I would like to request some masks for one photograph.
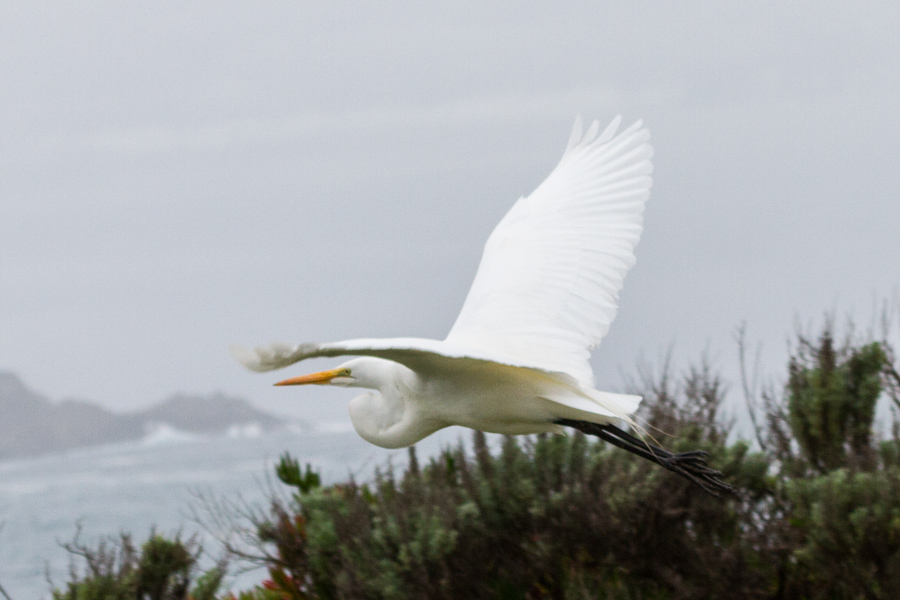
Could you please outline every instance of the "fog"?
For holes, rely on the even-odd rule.
[[[517,197],[527,194],[548,174],[562,154],[574,117],[644,119],[653,136],[655,173],[637,264],[625,282],[618,318],[593,359],[599,387],[619,390],[641,356],[657,365],[670,347],[679,366],[707,351],[727,375],[735,372],[734,328],[746,320],[752,342],[763,341],[764,367],[777,377],[795,321],[816,322],[830,309],[869,324],[876,303],[894,294],[900,281],[900,35],[900,6],[895,3],[616,3],[458,2],[454,3],[144,2],[37,3],[16,1],[0,4],[0,362],[49,397],[83,397],[120,411],[145,406],[176,392],[236,392],[269,409],[302,414],[311,420],[344,420],[348,392],[271,389],[276,376],[247,373],[228,355],[228,345],[381,336],[444,337],[461,306],[488,234]]]

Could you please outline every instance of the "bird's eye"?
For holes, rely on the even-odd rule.
[[[346,368],[341,370],[338,376],[341,377],[350,377],[351,375],[351,370]]]

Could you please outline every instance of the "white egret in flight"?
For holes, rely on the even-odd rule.
[[[635,427],[633,416],[641,397],[595,390],[589,358],[616,316],[617,298],[627,272],[635,260],[633,252],[642,231],[642,215],[651,185],[652,155],[648,132],[639,121],[616,136],[620,118],[616,118],[601,134],[597,120],[583,133],[578,119],[560,163],[530,196],[518,200],[489,236],[471,289],[455,323],[444,341],[414,338],[358,339],[329,343],[275,344],[250,351],[234,350],[241,363],[253,371],[272,371],[312,357],[359,356],[334,369],[281,381],[275,385],[317,384],[367,389],[349,403],[349,416],[359,436],[385,449],[408,446],[452,424],[505,435],[563,431],[565,426],[576,428],[655,462],[686,477],[712,493],[731,490],[706,463],[703,451],[674,454],[649,444],[613,425],[618,420]]]

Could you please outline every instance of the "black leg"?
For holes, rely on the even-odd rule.
[[[674,454],[661,448],[649,444],[625,431],[614,426],[570,419],[559,419],[554,423],[577,429],[587,434],[596,436],[611,444],[657,464],[688,479],[699,486],[705,491],[717,497],[724,493],[734,493],[733,487],[722,480],[722,473],[710,468],[707,463],[708,453],[704,451],[696,451]]]

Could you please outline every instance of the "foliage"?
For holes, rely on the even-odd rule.
[[[400,475],[390,469],[378,473],[370,484],[348,483],[326,487],[306,485],[296,461],[285,456],[276,470],[281,480],[296,490],[289,501],[274,501],[268,516],[255,522],[259,543],[270,549],[261,557],[272,577],[257,593],[278,592],[285,598],[486,598],[593,597],[601,591],[610,598],[649,597],[709,597],[762,589],[774,578],[759,555],[759,534],[744,529],[763,505],[769,487],[766,458],[743,442],[726,445],[727,429],[715,418],[722,400],[722,383],[706,367],[691,372],[676,390],[665,380],[652,392],[657,400],[647,414],[648,425],[673,435],[673,450],[706,449],[715,457],[713,463],[744,490],[737,501],[723,502],[697,491],[690,483],[623,452],[586,438],[581,433],[503,439],[498,453],[491,452],[484,434],[475,433],[471,452],[460,446],[446,450],[423,466],[411,448],[407,469]]]
[[[871,435],[876,403],[882,391],[881,376],[885,369],[886,355],[878,342],[839,351],[836,347],[831,332],[826,330],[815,346],[802,339],[799,352],[790,360],[788,386],[788,423],[794,438],[799,445],[805,463],[818,473],[826,473],[838,468],[851,466],[851,460],[860,460],[864,463],[855,466],[870,466],[873,459]]]
[[[605,599],[759,598],[818,599],[900,598],[900,423],[891,439],[879,439],[874,429],[876,402],[887,397],[900,408],[900,378],[892,347],[884,341],[845,339],[841,344],[828,324],[817,337],[798,336],[784,385],[768,387],[759,397],[747,386],[754,422],[757,448],[733,436],[722,412],[726,387],[706,362],[676,378],[667,368],[660,375],[642,377],[636,391],[643,394],[642,425],[659,442],[673,451],[708,450],[713,464],[739,492],[732,498],[718,499],[703,493],[689,482],[636,457],[578,433],[500,439],[493,449],[484,434],[476,432],[469,448],[459,444],[420,464],[413,447],[406,468],[379,470],[371,481],[324,486],[316,472],[285,453],[274,471],[289,493],[273,493],[269,507],[232,516],[232,525],[251,546],[228,545],[234,556],[266,567],[268,580],[230,600],[412,598]],[[140,579],[134,574],[151,554],[145,545],[140,558],[125,535],[114,551],[104,545],[89,558],[83,546],[78,547],[89,563],[84,575],[56,598],[134,598]],[[165,581],[172,591],[186,590],[173,546],[164,552],[170,559],[153,561],[155,582]],[[187,543],[182,557],[195,555]],[[204,597],[212,597],[221,577]]]
[[[778,551],[778,598],[900,598],[900,438],[895,434],[891,440],[877,441],[874,430],[876,402],[888,396],[896,403],[900,398],[892,380],[898,372],[891,347],[886,341],[854,343],[849,337],[839,346],[829,323],[815,341],[801,335],[789,363],[789,377],[783,394],[779,399],[771,391],[764,395],[767,425],[762,438],[777,476],[767,518],[772,544]]]
[[[73,541],[63,545],[75,557],[80,557],[85,565],[80,575],[73,564],[70,569],[70,579],[65,588],[53,590],[53,600],[185,600],[213,600],[218,592],[225,574],[225,565],[221,564],[197,576],[200,548],[194,537],[183,541],[180,534],[168,537],[153,532],[138,550],[130,535],[123,533],[117,538],[103,539],[94,547],[81,543],[79,530]]]
[[[891,387],[896,368],[890,346],[883,342],[837,343],[830,325],[814,341],[799,335],[783,389],[764,393],[765,414],[756,436],[763,451],[753,451],[747,441],[731,439],[721,413],[726,388],[706,362],[677,378],[668,371],[642,379],[644,426],[674,451],[705,449],[713,455],[713,462],[739,490],[735,498],[718,501],[656,466],[578,434],[503,439],[497,452],[490,452],[484,434],[475,433],[471,452],[460,446],[448,449],[421,467],[413,450],[402,474],[388,468],[368,484],[349,483],[323,487],[287,455],[278,467],[279,478],[294,490],[291,500],[277,500],[254,524],[271,579],[254,594],[275,593],[284,598],[881,598],[900,597],[900,441],[878,441],[873,431],[876,403]]]

